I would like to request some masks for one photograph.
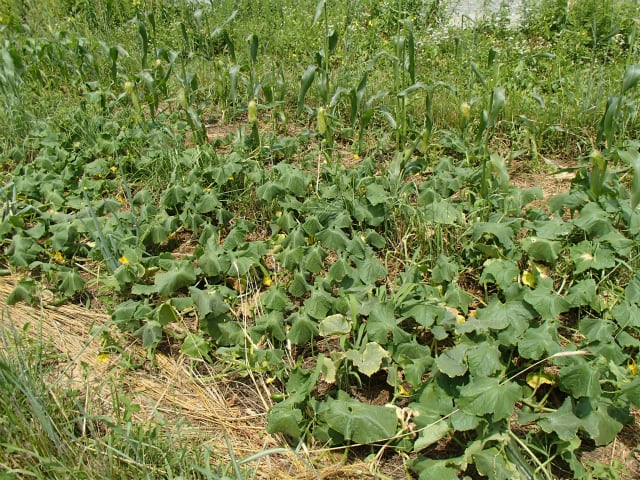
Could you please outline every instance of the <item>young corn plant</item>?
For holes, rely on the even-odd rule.
[[[640,80],[640,64],[627,65],[618,95],[608,97],[605,111],[599,126],[597,139],[597,143],[605,142],[605,148],[611,151],[617,146],[625,147],[620,144],[620,139],[626,139],[626,128],[637,120],[638,115],[637,110],[637,105],[634,100],[633,92],[635,88]]]
[[[407,90],[416,84],[415,43],[412,20],[408,19],[398,20],[396,36],[394,42],[393,74],[395,98],[396,140],[396,147],[402,149],[407,139],[407,131],[409,122],[407,109],[408,105],[407,98],[408,100]]]
[[[319,68],[320,74],[318,81],[318,87],[321,99],[326,106],[329,102],[329,97],[331,90],[331,62],[330,58],[336,47],[338,42],[338,33],[329,25],[327,0],[322,0],[316,5],[316,10],[312,24],[312,29],[322,18],[323,34],[323,48],[316,53],[316,61]]]
[[[505,102],[505,95],[504,88],[500,87],[496,87],[493,91],[490,98],[488,109],[483,109],[476,138],[477,155],[480,157],[482,172],[480,188],[480,197],[486,198],[489,192],[491,169],[497,166],[492,160],[488,145],[491,136],[496,126],[500,114],[504,108]]]
[[[186,118],[193,135],[193,140],[198,144],[204,144],[207,140],[207,135],[206,128],[194,106],[198,91],[199,90],[197,77],[195,73],[186,71],[183,64],[182,76],[178,78],[183,85],[178,94],[178,102],[186,114]]]
[[[315,57],[316,63],[307,67],[301,79],[301,85],[298,94],[298,98],[297,115],[299,116],[304,109],[304,100],[307,92],[315,80],[322,103],[326,106],[330,104],[331,86],[331,63],[330,58],[338,43],[338,32],[330,26],[328,15],[328,9],[326,0],[320,0],[317,5],[311,28],[315,27],[322,20],[323,32],[323,41],[322,48],[316,52]]]
[[[617,182],[612,182],[614,174],[630,174],[632,179],[630,183],[632,210],[640,203],[640,155],[638,151],[638,142],[629,140],[625,130],[637,119],[637,106],[633,95],[633,91],[640,81],[640,64],[626,66],[625,72],[618,95],[608,97],[606,108],[599,125],[597,140],[597,144],[604,144],[603,151],[595,148],[589,156],[589,163],[579,170],[576,182],[582,182],[586,185],[590,198],[595,201],[604,196],[618,199],[618,192],[611,186]],[[617,172],[612,172],[609,167],[611,163],[619,168]]]

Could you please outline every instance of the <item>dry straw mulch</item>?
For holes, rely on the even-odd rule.
[[[281,438],[265,434],[266,412],[269,406],[269,394],[262,378],[230,378],[220,366],[197,363],[182,355],[157,352],[151,361],[137,341],[109,326],[110,316],[103,312],[97,312],[75,305],[54,306],[45,302],[46,290],[39,305],[31,306],[21,303],[9,307],[5,301],[20,279],[16,276],[0,277],[1,329],[19,332],[54,349],[57,372],[49,381],[74,388],[86,394],[87,406],[92,412],[114,414],[114,395],[124,395],[142,408],[135,414],[134,420],[142,423],[160,419],[166,420],[169,429],[180,423],[186,425],[181,431],[182,436],[188,435],[210,448],[221,462],[229,461],[229,444],[237,460],[275,448],[289,448]],[[290,449],[286,452],[263,456],[249,465],[256,467],[256,478],[283,479],[358,479],[391,478],[384,475],[372,474],[380,465],[361,461],[343,462],[344,456],[338,453]],[[101,333],[90,334],[105,328],[117,341],[119,351],[108,353]],[[399,468],[393,478],[405,478]]]

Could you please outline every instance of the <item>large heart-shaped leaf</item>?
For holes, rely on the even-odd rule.
[[[600,372],[584,361],[579,361],[579,363],[563,367],[560,371],[560,380],[559,384],[561,389],[569,393],[575,398],[586,397],[596,399],[601,395],[602,391],[600,384]]]
[[[351,323],[344,315],[340,314],[336,314],[327,317],[323,319],[320,323],[319,327],[319,331],[320,335],[324,336],[343,335],[349,333],[351,330]]]
[[[196,276],[193,264],[189,261],[182,261],[175,264],[174,268],[166,272],[156,274],[154,283],[159,294],[166,297],[171,295],[179,289],[192,285],[196,282]]]
[[[190,295],[198,311],[199,316],[203,318],[210,314],[215,317],[219,317],[227,312],[229,308],[222,296],[217,290],[202,290],[195,287],[190,287],[189,290]]]
[[[535,290],[527,292],[524,297],[525,301],[535,309],[539,313],[543,320],[556,320],[560,314],[569,310],[570,305],[564,298],[553,291],[553,281],[549,278],[542,278]]]
[[[512,414],[516,401],[520,400],[521,396],[521,387],[515,383],[511,382],[501,382],[500,378],[487,377],[483,378],[476,378],[467,385],[460,388],[460,397],[457,402],[462,411],[473,415],[480,416],[491,414],[495,420],[503,419],[508,417]]]
[[[395,435],[398,421],[395,408],[364,404],[350,398],[346,393],[339,391],[336,399],[328,399],[324,404],[318,414],[319,419],[324,422],[333,430],[339,434],[346,441],[352,441],[359,444],[366,444],[383,441]]]
[[[356,350],[350,350],[346,352],[346,358],[352,361],[359,371],[370,377],[379,370],[383,359],[388,358],[389,354],[385,349],[375,342],[369,342],[366,346],[363,352]]]
[[[288,338],[294,345],[304,345],[311,341],[319,332],[317,323],[303,313],[296,313],[291,315],[288,320],[292,324],[288,334]]]
[[[491,259],[486,262],[480,278],[480,283],[496,283],[500,288],[504,290],[516,280],[520,271],[517,264],[509,260]]]
[[[456,326],[456,330],[462,333],[466,333],[474,331],[479,332],[486,332],[490,330],[502,330],[511,327],[521,333],[525,331],[533,317],[531,312],[522,301],[513,300],[502,303],[497,297],[493,297],[487,306],[488,307],[476,309],[476,317],[468,319],[464,324]]]

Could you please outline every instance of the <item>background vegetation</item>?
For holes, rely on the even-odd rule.
[[[640,161],[637,86],[640,76],[637,35],[640,5],[632,0],[525,2],[522,24],[513,29],[504,9],[455,27],[443,2],[402,0],[189,2],[120,0],[27,2],[7,1],[0,6],[0,114],[2,169],[0,231],[3,271],[25,274],[8,303],[36,301],[44,287],[56,291],[56,301],[107,306],[115,326],[138,337],[150,355],[175,343],[196,362],[228,362],[234,375],[264,375],[273,389],[268,432],[281,434],[293,445],[370,445],[403,453],[407,470],[423,478],[456,478],[461,473],[499,478],[588,478],[625,472],[580,461],[583,445],[612,443],[640,402],[640,380],[637,376],[639,310]],[[31,376],[16,378],[21,356],[7,348],[5,385],[26,392],[2,406],[3,415],[33,416],[51,441],[37,455],[69,447],[67,420],[78,416],[73,404],[52,401],[51,392]],[[549,198],[536,184],[520,189],[509,178],[516,169],[537,173],[572,173],[570,189]],[[2,461],[13,469],[38,470],[19,451]],[[29,443],[27,423],[7,418],[13,434]],[[122,449],[121,423],[114,422],[112,448]]]

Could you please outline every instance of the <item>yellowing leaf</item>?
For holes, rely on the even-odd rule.
[[[535,390],[542,385],[547,385],[554,386],[556,385],[556,381],[555,377],[549,374],[545,373],[536,373],[534,372],[527,375],[526,380],[528,385]]]
[[[531,271],[527,270],[522,273],[522,283],[527,286],[531,288],[535,288],[536,284],[537,283],[534,275]]]
[[[634,359],[630,359],[627,365],[627,368],[630,372],[632,376],[636,376],[638,373],[638,368],[636,363]]]

